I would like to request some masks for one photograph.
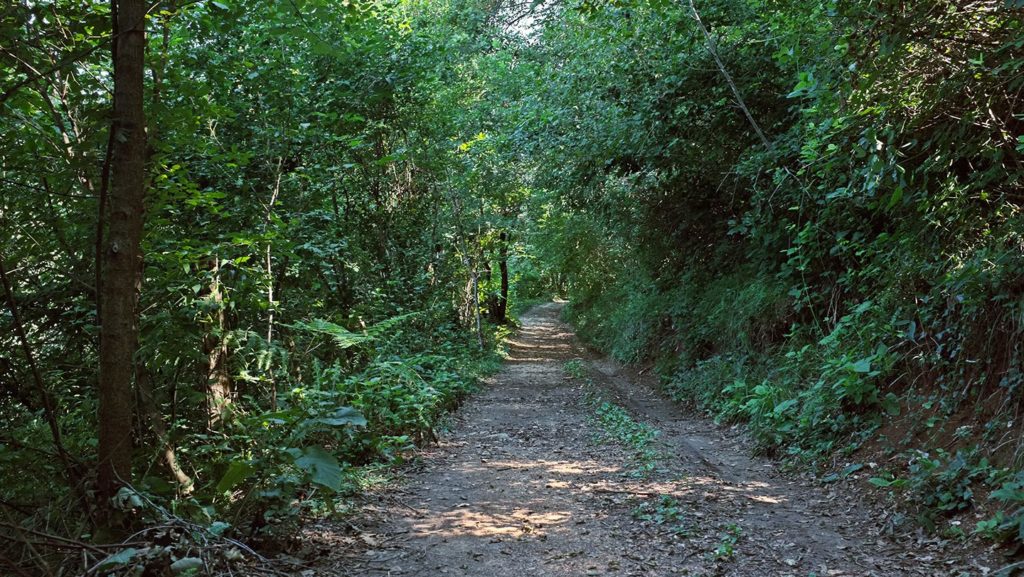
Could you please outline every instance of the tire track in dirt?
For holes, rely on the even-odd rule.
[[[505,365],[455,416],[454,425],[436,448],[424,453],[419,470],[411,471],[400,493],[381,498],[390,504],[354,524],[367,546],[356,556],[340,551],[313,573],[328,575],[407,576],[465,575],[485,577],[599,575],[644,576],[676,575],[765,577],[780,576],[939,576],[982,575],[999,565],[927,539],[900,542],[884,534],[876,511],[837,488],[817,486],[779,474],[771,461],[751,457],[744,436],[685,413],[636,376],[610,362],[592,357],[576,342],[569,327],[557,319],[562,306],[552,303],[536,307],[523,317],[523,328],[509,344],[510,356]],[[660,431],[661,455],[657,472],[639,479],[630,467],[630,448],[597,440],[603,435],[583,394],[588,386]],[[638,507],[656,512],[659,503],[679,506],[670,524],[637,518]],[[586,358],[592,382],[567,377],[562,364],[573,358]],[[328,531],[319,536],[325,549],[342,536]]]

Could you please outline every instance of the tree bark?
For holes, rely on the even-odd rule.
[[[475,325],[478,343],[481,350],[485,349],[485,344],[483,339],[481,318],[479,296],[479,274],[475,262],[472,271],[473,299],[472,299],[474,310]]]
[[[488,319],[492,322],[497,322],[498,295],[490,290],[493,277],[493,269],[489,260],[482,259],[483,271],[483,281],[487,292],[483,305],[487,312]]]
[[[273,349],[272,345],[274,335],[275,309],[276,305],[274,291],[275,282],[272,265],[272,243],[268,238],[265,253],[265,266],[267,282],[268,315],[266,331],[267,361],[266,371],[271,389],[271,410],[277,410],[277,390],[273,367]],[[267,205],[263,227],[263,233],[266,235],[272,221],[274,207],[279,196],[281,188],[283,156],[279,156],[276,168],[275,184],[269,201]]]
[[[449,199],[456,232],[456,238],[461,248],[461,261],[469,274],[462,298],[464,307],[460,314],[462,323],[475,322],[479,344],[482,350],[484,345],[481,328],[479,309],[479,289],[477,264],[470,258],[468,245],[462,223],[461,216],[462,208],[457,195],[453,193]]]
[[[114,91],[113,124],[115,134],[111,167],[111,188],[108,203],[108,223],[103,255],[102,317],[99,366],[98,451],[98,487],[101,498],[110,498],[123,484],[131,481],[133,397],[132,385],[133,359],[137,346],[138,296],[141,288],[143,215],[144,207],[146,142],[144,106],[144,67],[146,2],[139,0],[111,0],[118,32],[114,62]]]

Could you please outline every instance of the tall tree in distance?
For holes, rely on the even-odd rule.
[[[114,67],[113,139],[110,194],[107,213],[99,216],[107,219],[107,236],[102,245],[103,281],[100,298],[102,305],[99,370],[98,449],[98,483],[101,496],[111,497],[123,483],[129,481],[131,472],[133,399],[132,387],[133,359],[137,345],[137,306],[142,270],[141,240],[143,229],[146,145],[143,74],[144,70],[146,3],[141,0],[112,0],[115,39],[113,59]]]

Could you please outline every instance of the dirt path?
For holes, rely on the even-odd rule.
[[[388,496],[377,516],[352,525],[355,536],[371,546],[356,558],[336,559],[329,574],[379,576],[578,576],[582,575],[813,576],[983,575],[999,566],[980,558],[965,558],[947,544],[921,537],[889,538],[871,509],[834,487],[806,484],[777,473],[772,462],[750,457],[741,434],[723,429],[703,419],[684,415],[649,387],[630,378],[614,364],[591,358],[583,363],[591,378],[569,378],[563,368],[567,360],[589,356],[577,345],[569,328],[558,320],[559,304],[539,306],[523,318],[524,328],[511,343],[511,359],[460,412],[439,446],[426,454],[419,470],[411,472],[402,494]],[[659,429],[654,470],[643,476],[630,440],[608,440],[608,429],[595,418],[595,397],[624,408],[634,421]]]

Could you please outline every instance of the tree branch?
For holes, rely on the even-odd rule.
[[[709,30],[704,24],[696,7],[694,0],[688,0],[689,6],[696,22],[705,37],[707,43],[706,46],[709,53],[715,61],[720,72],[730,87],[739,106],[759,138],[766,148],[771,148],[770,143],[763,132],[747,106],[738,88],[719,55],[715,41]]]

